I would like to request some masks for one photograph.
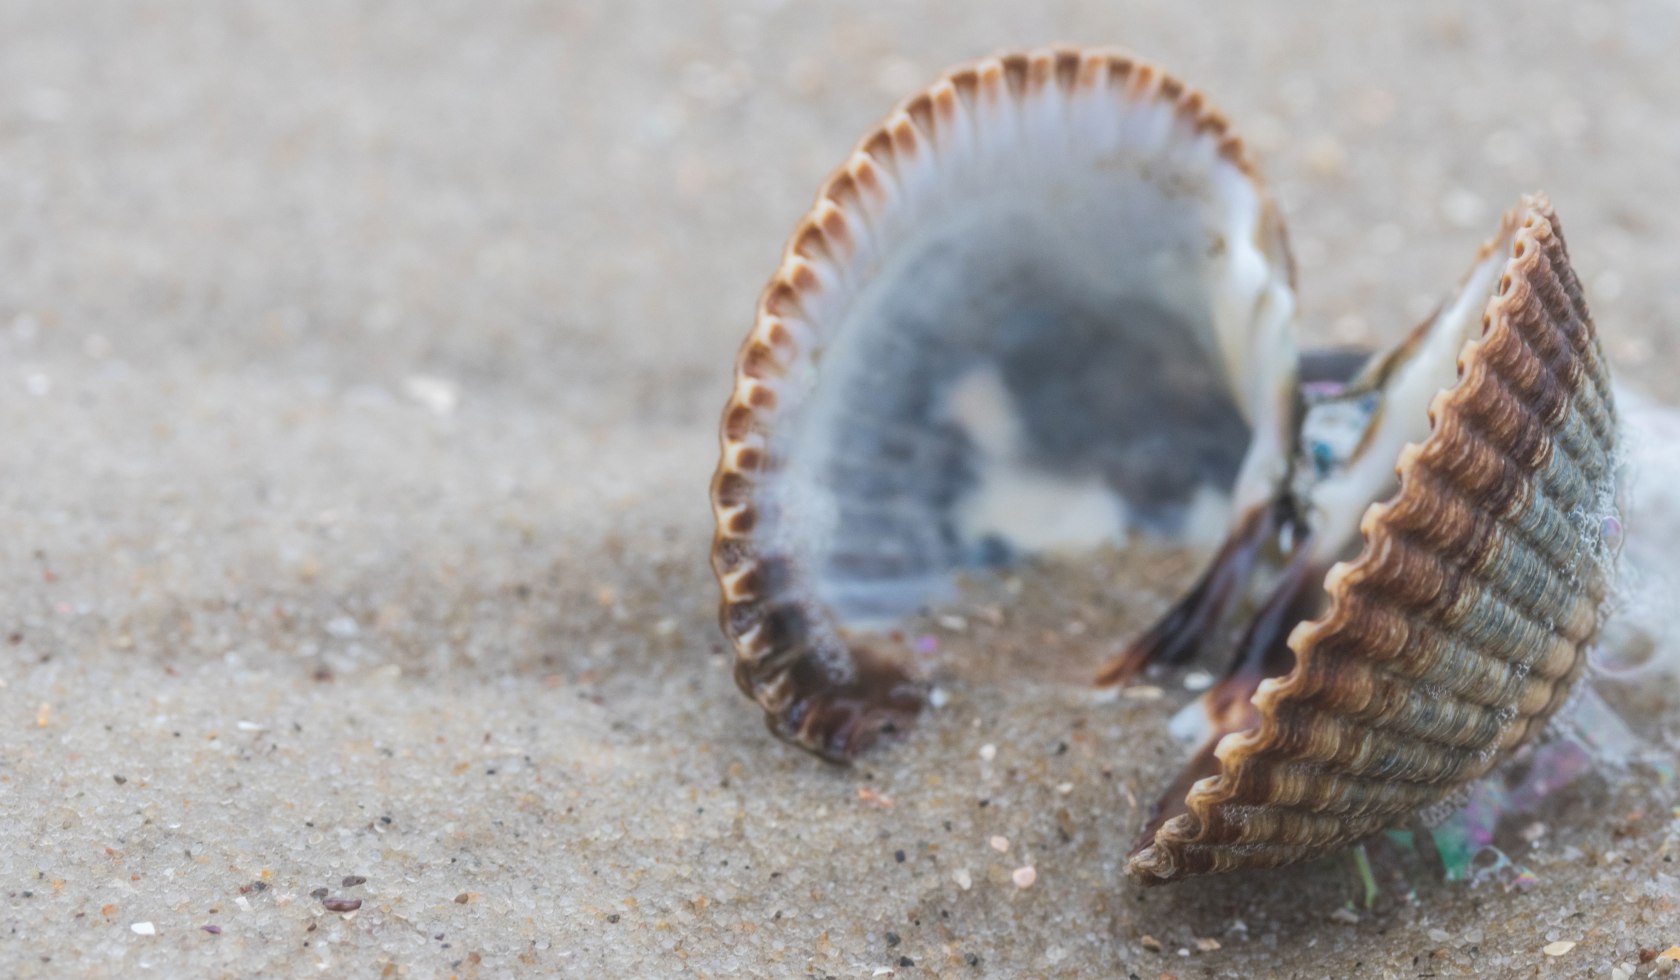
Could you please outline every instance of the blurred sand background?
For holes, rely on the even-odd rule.
[[[1545,801],[1509,847],[1536,879],[1528,888],[1436,882],[1392,852],[1374,854],[1382,896],[1366,910],[1346,860],[1145,892],[1122,877],[1123,856],[1149,798],[1179,756],[1164,722],[1188,694],[1100,703],[1083,686],[1110,633],[1161,608],[1186,570],[1051,600],[1020,616],[1055,645],[969,634],[972,660],[941,665],[951,700],[907,742],[842,771],[772,741],[727,674],[706,558],[716,419],[756,294],[821,178],[888,107],[956,60],[1053,41],[1126,46],[1205,88],[1253,144],[1291,222],[1309,334],[1320,341],[1390,339],[1424,315],[1523,190],[1550,192],[1621,377],[1679,402],[1680,6],[1667,0],[1572,3],[797,2],[0,2],[0,922],[0,973],[13,976],[872,976],[1607,976],[1680,940],[1680,791],[1655,768],[1602,769]],[[1647,745],[1677,745],[1680,692],[1665,678],[1598,684]]]

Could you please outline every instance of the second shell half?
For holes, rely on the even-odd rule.
[[[1524,199],[1437,314],[1391,350],[1362,360],[1296,351],[1293,270],[1282,222],[1241,142],[1201,95],[1154,68],[1109,52],[1052,50],[998,57],[955,70],[893,112],[830,179],[790,242],[739,357],[712,491],[723,628],[736,647],[736,678],[777,735],[836,761],[912,724],[925,687],[886,652],[881,638],[895,621],[949,592],[954,571],[1043,551],[1144,535],[1209,545],[1215,557],[1189,593],[1101,674],[1120,683],[1151,664],[1181,665],[1239,624],[1231,668],[1205,696],[1206,738],[1141,832],[1128,868],[1145,881],[1288,863],[1348,844],[1438,804],[1532,738],[1565,700],[1598,629],[1614,558],[1604,528],[1614,523],[1617,425],[1606,366],[1555,216],[1542,198]]]

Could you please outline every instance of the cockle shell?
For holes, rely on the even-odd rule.
[[[1389,501],[1368,505],[1358,523],[1364,546],[1356,558],[1333,565],[1323,582],[1329,609],[1288,635],[1295,662],[1286,675],[1261,680],[1251,700],[1257,726],[1224,734],[1212,749],[1219,771],[1194,783],[1177,815],[1159,814],[1128,867],[1147,881],[1167,881],[1193,874],[1285,864],[1357,841],[1446,799],[1540,733],[1586,667],[1586,648],[1598,631],[1614,558],[1605,520],[1614,514],[1617,425],[1606,364],[1555,218],[1544,200],[1530,199],[1509,218],[1477,269],[1498,271],[1491,287],[1477,274],[1429,333],[1454,335],[1453,310],[1469,310],[1474,335],[1457,353],[1458,382],[1429,401],[1430,434],[1398,453],[1399,490]]]
[[[736,648],[736,678],[778,736],[839,762],[914,722],[925,690],[887,651],[886,626],[947,593],[956,569],[1139,534],[1220,546],[1197,586],[1102,674],[1107,683],[1197,656],[1238,613],[1246,619],[1232,669],[1205,697],[1205,741],[1142,833],[1128,868],[1145,881],[1286,863],[1342,846],[1436,804],[1513,752],[1558,708],[1597,629],[1612,557],[1599,529],[1613,506],[1616,421],[1605,366],[1550,206],[1533,198],[1509,216],[1452,299],[1393,350],[1357,365],[1297,354],[1293,271],[1282,222],[1241,142],[1201,95],[1154,68],[1109,52],[1051,50],[992,58],[952,71],[862,140],[795,231],[738,358],[712,490],[722,627]]]
[[[1285,479],[1296,406],[1291,267],[1281,222],[1239,143],[1201,96],[1156,69],[1117,55],[1058,51],[994,58],[954,71],[900,107],[850,155],[793,235],[737,362],[735,391],[723,415],[721,460],[712,488],[718,527],[713,559],[723,591],[722,626],[737,648],[737,682],[764,707],[774,732],[831,758],[847,759],[883,732],[902,730],[921,708],[921,686],[852,629],[911,611],[949,587],[949,571],[1019,550],[1100,540],[1136,525],[1217,540],[1229,513],[1263,508]]]

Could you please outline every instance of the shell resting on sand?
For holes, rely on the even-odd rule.
[[[740,354],[712,491],[723,628],[737,649],[736,679],[780,737],[838,761],[913,723],[925,688],[885,652],[892,622],[949,594],[954,571],[1138,534],[1213,548],[1213,560],[1190,592],[1103,671],[1102,682],[1121,682],[1150,665],[1182,665],[1240,625],[1232,667],[1204,698],[1206,738],[1140,834],[1128,868],[1145,881],[1288,863],[1348,844],[1440,804],[1542,730],[1581,673],[1610,586],[1617,427],[1606,366],[1557,222],[1543,198],[1524,199],[1441,310],[1393,349],[1362,361],[1295,350],[1293,271],[1283,225],[1241,143],[1201,95],[1151,67],[1108,52],[1036,51],[961,67],[894,111],[828,182],[790,242]]]

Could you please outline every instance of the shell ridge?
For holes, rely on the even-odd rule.
[[[1306,771],[1282,769],[1258,753],[1243,750],[1222,758],[1222,772],[1198,784],[1185,801],[1187,813],[1163,826],[1156,834],[1154,848],[1181,852],[1185,845],[1194,844],[1222,850],[1229,846],[1222,841],[1210,843],[1209,838],[1222,831],[1236,838],[1242,847],[1281,846],[1292,849],[1305,845],[1307,851],[1315,850],[1349,832],[1341,817],[1283,807],[1272,810],[1268,791],[1255,794],[1266,806],[1242,802],[1244,790],[1257,782],[1269,788],[1280,779],[1316,779],[1323,774],[1319,766],[1303,767]],[[1268,838],[1262,828],[1282,821],[1293,839],[1285,843]],[[1260,741],[1277,730],[1269,717],[1263,717],[1258,733]],[[1403,792],[1395,787],[1412,784],[1397,783],[1378,789],[1379,794]],[[1303,842],[1301,829],[1312,828]],[[1133,860],[1141,859],[1148,849],[1143,849]],[[1363,833],[1338,839],[1352,840]],[[1271,830],[1274,839],[1279,831]]]
[[[1384,663],[1361,664],[1361,679],[1366,697],[1356,704],[1344,691],[1346,676],[1322,671],[1306,679],[1311,688],[1310,703],[1327,712],[1340,714],[1371,728],[1404,734],[1446,746],[1463,746],[1476,742],[1475,728],[1505,704],[1529,699],[1532,691],[1547,686],[1547,677],[1510,676],[1503,683],[1512,690],[1496,689],[1480,698],[1470,695],[1479,686],[1486,686],[1486,679],[1468,678],[1455,686],[1451,682],[1468,671],[1445,670],[1445,677],[1410,674]],[[1459,724],[1446,724],[1438,721],[1441,714],[1451,714],[1461,719]],[[1433,630],[1438,636],[1419,640],[1419,644],[1442,643],[1439,630]]]
[[[1404,769],[1388,770],[1401,764],[1404,750],[1397,733],[1339,717],[1337,712],[1309,702],[1294,702],[1277,711],[1275,719],[1263,724],[1254,745],[1243,754],[1233,770],[1239,777],[1226,787],[1232,801],[1243,796],[1238,786],[1245,781],[1258,781],[1260,772],[1271,769],[1274,781],[1282,773],[1309,773],[1322,782],[1346,781],[1347,785],[1368,785],[1373,793],[1383,784],[1437,785],[1446,776],[1435,774],[1403,775]],[[1427,744],[1417,749],[1433,748],[1444,751],[1468,746],[1431,739],[1419,739]],[[1349,739],[1348,726],[1364,729],[1378,741]],[[1383,750],[1397,752],[1393,759],[1371,761],[1370,754]],[[1357,768],[1359,758],[1366,758],[1367,771]]]
[[[1300,796],[1298,804],[1283,804],[1273,795],[1262,796],[1264,806],[1233,801],[1237,787],[1220,787],[1188,802],[1190,819],[1166,825],[1158,834],[1153,847],[1170,851],[1214,854],[1271,852],[1280,864],[1335,846],[1350,843],[1388,826],[1396,818],[1440,798],[1441,782],[1413,782],[1353,777],[1326,777],[1319,766],[1283,769],[1263,759],[1255,759],[1251,769],[1274,768],[1273,779],[1284,784],[1314,789],[1315,797]]]
[[[1584,472],[1600,477],[1610,470],[1610,459],[1606,457],[1595,467],[1564,468],[1571,461],[1566,454],[1555,454],[1535,478],[1541,492],[1529,496],[1534,505],[1545,508],[1538,516],[1523,519],[1525,524],[1541,523],[1551,527],[1570,524],[1558,502],[1570,499],[1581,491],[1581,482],[1577,478]],[[1465,422],[1452,438],[1450,459],[1495,460],[1501,458],[1493,442],[1494,434],[1484,431],[1475,423]],[[1471,493],[1457,490],[1467,503],[1476,503],[1476,497]],[[1437,476],[1436,490],[1441,493],[1449,492]],[[1501,474],[1501,479],[1513,479],[1517,473]],[[1392,508],[1382,513],[1392,513]],[[1555,521],[1553,514],[1559,515]]]
[[[1291,724],[1312,730],[1315,736],[1286,757],[1319,763],[1322,773],[1321,784],[1327,786],[1334,782],[1384,784],[1408,783],[1431,785],[1460,777],[1466,755],[1451,751],[1469,746],[1435,738],[1409,737],[1411,733],[1370,724],[1303,703],[1287,716]],[[1489,739],[1495,739],[1504,726],[1503,721],[1482,734]],[[1431,715],[1438,724],[1446,720],[1431,708]],[[1266,759],[1274,765],[1282,761],[1282,754]],[[1464,733],[1482,732],[1479,724]]]
[[[1265,808],[1300,816],[1331,814],[1344,819],[1383,817],[1406,812],[1437,798],[1441,784],[1456,776],[1444,774],[1431,778],[1390,777],[1379,771],[1367,773],[1328,773],[1322,764],[1310,767],[1293,764],[1295,760],[1269,756],[1256,758],[1250,762],[1253,768],[1270,768],[1274,770],[1274,784],[1290,787],[1287,792],[1274,791],[1266,796]],[[1225,802],[1224,809],[1235,810],[1243,807],[1239,802]],[[1249,837],[1245,842],[1257,842],[1256,838]]]
[[[1567,412],[1579,417],[1579,424],[1588,428],[1594,442],[1609,441],[1614,425],[1604,401],[1591,382],[1591,372],[1583,371],[1578,361],[1568,360],[1578,356],[1570,345],[1555,345],[1546,350],[1522,340],[1511,345],[1515,349],[1511,356],[1521,362],[1519,370],[1528,368],[1529,360],[1546,373],[1531,384],[1518,384],[1502,373],[1495,376],[1502,387],[1527,407],[1550,420],[1555,412]]]
[[[1509,522],[1503,533],[1514,537],[1532,550],[1557,563],[1567,562],[1577,542],[1578,529],[1557,507],[1551,494],[1527,492],[1515,495],[1498,516]],[[1429,514],[1406,515],[1398,514],[1385,519],[1402,522],[1428,536],[1432,543],[1445,543],[1456,540],[1456,530],[1476,520],[1478,500],[1427,469],[1419,467],[1412,470],[1416,479],[1427,482],[1430,496],[1442,504],[1442,510]]]
[[[1542,431],[1535,438],[1556,440],[1561,435],[1576,467],[1585,472],[1600,472],[1608,455],[1599,444],[1608,438],[1609,425],[1598,426],[1584,408],[1594,408],[1592,397],[1572,398],[1569,393],[1579,389],[1579,379],[1553,369],[1533,347],[1512,342],[1515,353],[1503,356],[1512,371],[1536,370],[1545,371],[1544,382],[1531,385],[1512,383],[1501,371],[1479,370],[1476,378],[1464,378],[1471,389],[1459,396],[1447,391],[1437,408],[1442,412],[1455,407],[1463,422],[1497,443],[1502,432],[1490,428],[1490,419],[1509,418],[1519,408],[1547,420],[1558,433]],[[1488,348],[1491,359],[1505,352]],[[1582,426],[1592,431],[1587,440],[1583,438]],[[1532,388],[1542,388],[1542,393],[1532,393]]]
[[[1448,686],[1444,689],[1467,701],[1491,707],[1498,702],[1481,700],[1472,693],[1483,689],[1491,678],[1475,673],[1473,668],[1461,662],[1469,651],[1464,641],[1448,639],[1454,634],[1467,634],[1479,642],[1479,650],[1496,663],[1485,665],[1491,672],[1505,665],[1528,671],[1557,644],[1575,644],[1580,640],[1556,628],[1543,617],[1530,616],[1501,598],[1490,594],[1485,598],[1474,600],[1453,622],[1420,620],[1416,609],[1401,608],[1363,596],[1364,607],[1357,611],[1365,616],[1408,620],[1408,640],[1438,654],[1451,664],[1454,676],[1444,679],[1427,672],[1411,675],[1396,665],[1403,663],[1403,650],[1376,663],[1402,676]],[[1534,661],[1521,655],[1524,649],[1533,651]]]
[[[1525,618],[1542,622],[1552,618],[1546,612],[1567,607],[1556,592],[1571,589],[1570,583],[1548,583],[1542,587],[1551,591],[1533,591],[1534,583],[1511,583],[1478,570],[1480,566],[1506,559],[1514,560],[1526,570],[1541,567],[1542,563],[1535,560],[1539,552],[1515,535],[1505,537],[1504,541],[1491,541],[1472,554],[1470,549],[1442,556],[1429,538],[1427,529],[1416,531],[1400,529],[1395,547],[1406,550],[1406,557],[1397,560],[1427,564],[1428,570],[1444,583],[1441,593],[1463,587],[1465,577],[1487,590],[1503,604]],[[1441,594],[1422,604],[1408,607],[1406,611],[1427,615],[1448,613],[1456,599],[1449,594],[1443,605]],[[1496,534],[1497,528],[1488,528],[1485,533]],[[1581,637],[1568,637],[1578,641]]]
[[[1585,299],[1583,287],[1568,258],[1566,245],[1561,228],[1543,197],[1537,197],[1549,227],[1543,241],[1538,241],[1522,268],[1525,278],[1548,312],[1577,360],[1590,368],[1584,372],[1592,386],[1591,397],[1584,400],[1594,409],[1612,406],[1614,402],[1609,380],[1607,363]],[[1613,415],[1595,416],[1595,423],[1602,420],[1608,424],[1594,426],[1595,434],[1602,440],[1613,440]],[[1549,333],[1542,329],[1542,339]]]
[[[1537,472],[1520,475],[1514,472],[1499,479],[1506,481],[1526,475],[1536,483],[1542,492],[1532,498],[1537,501],[1543,499],[1549,507],[1556,509],[1558,502],[1579,499],[1586,491],[1586,486],[1605,477],[1614,467],[1609,453],[1597,444],[1589,444],[1591,448],[1578,460],[1570,458],[1569,447],[1551,434],[1545,434],[1555,452],[1546,455],[1544,464]],[[1438,456],[1444,461],[1441,465],[1452,466],[1455,460],[1465,459],[1464,453],[1473,454],[1473,458],[1485,461],[1498,460],[1502,454],[1495,447],[1499,441],[1499,432],[1474,417],[1461,413],[1454,413],[1459,419],[1458,427],[1441,441]],[[1574,426],[1566,419],[1555,428],[1564,435],[1570,433]]]
[[[1499,584],[1480,593],[1479,604],[1493,606],[1492,612],[1500,617],[1489,632],[1506,637],[1525,637],[1518,645],[1541,654],[1546,647],[1526,638],[1524,627],[1535,627],[1558,639],[1578,642],[1584,637],[1565,633],[1545,614],[1547,606],[1522,601],[1522,595]],[[1383,618],[1385,610],[1398,610],[1399,615],[1388,612],[1389,617],[1403,621],[1423,610],[1450,612],[1452,605],[1440,606],[1440,593],[1423,607],[1399,603],[1382,583],[1358,582],[1347,590],[1348,603],[1358,602],[1357,609],[1350,610],[1345,619]],[[1315,673],[1302,666],[1299,687],[1280,683],[1278,694],[1298,694],[1304,698],[1310,698],[1324,687],[1321,676],[1316,689],[1313,685]],[[1413,629],[1425,629],[1445,635],[1454,624],[1443,615],[1432,615],[1422,624],[1413,625]],[[1416,549],[1406,545],[1402,536],[1391,541],[1389,548]],[[1383,554],[1385,563],[1398,563],[1390,549]],[[1321,637],[1303,637],[1302,646],[1313,642],[1324,642]],[[1333,673],[1350,667],[1324,667],[1324,671]],[[1412,635],[1410,645],[1429,645]],[[1340,664],[1361,664],[1365,661],[1343,660]],[[1383,665],[1392,669],[1393,660]],[[1329,620],[1324,626],[1334,625],[1334,620]],[[1313,630],[1323,635],[1327,629]],[[1486,611],[1477,618],[1485,620]],[[1375,549],[1379,541],[1370,541]],[[1315,624],[1304,624],[1309,630]],[[1517,661],[1517,666],[1528,666]]]
[[[1226,795],[1234,791],[1220,776],[1221,784],[1189,797],[1187,815],[1167,824],[1156,835],[1154,848],[1176,853],[1174,863],[1180,865],[1193,863],[1184,860],[1191,848],[1205,856],[1214,855],[1273,853],[1280,863],[1363,837],[1383,827],[1390,815],[1376,810],[1368,815],[1341,815],[1287,807],[1277,807],[1231,802]],[[1285,773],[1292,778],[1316,778],[1316,774]],[[1383,787],[1382,792],[1397,792],[1391,787]],[[1410,806],[1398,804],[1402,811]]]

